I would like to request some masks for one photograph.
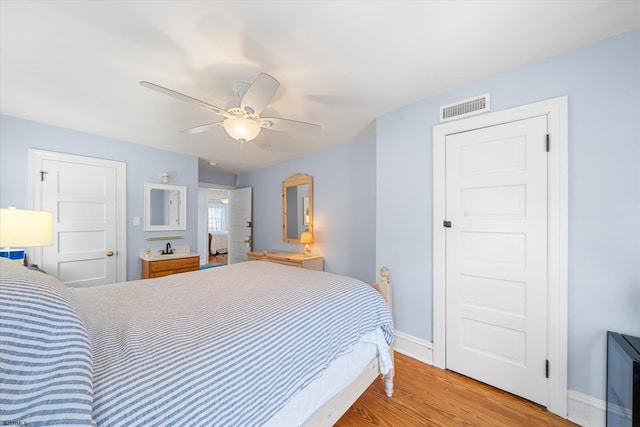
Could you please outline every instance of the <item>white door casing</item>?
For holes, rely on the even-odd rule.
[[[449,135],[539,116],[546,116],[548,132],[550,136],[550,150],[547,154],[547,283],[546,345],[549,364],[549,378],[546,383],[548,404],[548,410],[563,417],[567,416],[567,240],[568,233],[567,212],[568,120],[568,100],[565,96],[511,109],[436,126],[433,129],[433,310],[433,340],[434,364],[442,369],[447,366],[446,277],[447,229],[442,226],[447,214],[446,174],[446,140]]]
[[[228,260],[229,264],[245,261],[248,259],[247,252],[250,252],[252,247],[252,189],[249,187],[229,191],[228,216],[228,223],[229,235],[228,239],[229,245],[228,252]]]
[[[122,162],[37,150],[29,150],[31,205],[35,209],[48,210],[54,212],[54,246],[40,248],[33,257],[43,269],[70,286],[92,286],[126,280],[126,214],[125,199],[126,165]]]
[[[452,370],[546,406],[547,392],[545,373],[546,348],[547,236],[547,168],[545,143],[547,131],[547,119],[545,115],[446,136],[446,215],[448,222],[446,249],[446,367]]]
[[[218,199],[223,197],[228,199],[228,190],[232,190],[233,187],[221,184],[215,184],[198,182],[199,189],[217,190],[214,195],[206,192],[204,196],[203,207],[204,211],[199,216],[199,220],[203,221],[203,234],[202,238],[204,243],[200,244],[198,248],[204,248],[201,255],[201,264],[207,264],[209,259],[208,226],[208,214],[209,216],[208,208],[210,200]]]

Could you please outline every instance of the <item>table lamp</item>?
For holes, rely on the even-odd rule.
[[[49,246],[53,244],[53,212],[19,209],[11,206],[8,208],[0,208],[0,247],[2,247],[8,252],[11,247],[30,247]],[[24,265],[28,266],[27,254],[25,252],[23,260]]]
[[[307,257],[311,256],[311,250],[309,244],[313,244],[313,234],[310,232],[302,232],[300,236],[300,242],[301,244],[305,244],[303,251],[304,256],[308,256]]]

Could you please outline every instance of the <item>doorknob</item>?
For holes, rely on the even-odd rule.
[[[106,255],[110,257],[114,255],[114,252],[112,251],[108,251],[107,250]]]

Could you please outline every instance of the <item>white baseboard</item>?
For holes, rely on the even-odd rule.
[[[420,361],[427,364],[433,365],[433,347],[432,343],[422,339],[401,332],[395,331],[395,344],[394,349],[398,352]]]
[[[584,427],[604,427],[606,423],[606,403],[599,399],[581,393],[573,390],[568,390],[568,419],[577,424]]]

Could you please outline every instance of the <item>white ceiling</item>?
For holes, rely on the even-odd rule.
[[[0,1],[0,113],[191,155],[217,162],[219,171],[242,173],[345,143],[374,132],[374,118],[394,109],[452,88],[635,28],[640,28],[640,1],[248,1]],[[139,80],[147,80],[225,108],[234,97],[230,84],[237,80],[251,82],[261,71],[273,75],[282,84],[263,116],[281,117],[320,124],[323,132],[311,136],[267,131],[271,147],[263,150],[251,143],[241,144],[229,138],[221,128],[192,136],[178,131],[220,119],[211,113],[139,86]]]

